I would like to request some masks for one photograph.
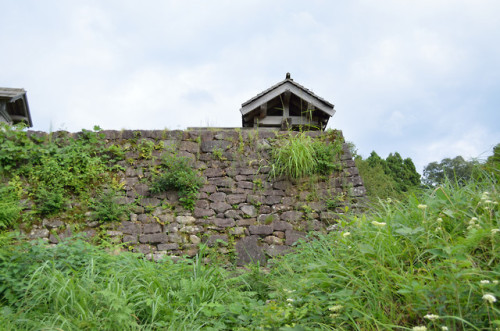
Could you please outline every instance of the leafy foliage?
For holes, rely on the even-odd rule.
[[[420,183],[420,175],[416,170],[415,166],[411,158],[403,159],[399,153],[390,154],[384,161],[375,151],[372,151],[369,157],[365,160],[360,156],[356,156],[355,161],[362,177],[367,190],[368,196],[380,198],[384,199],[389,197],[402,198],[406,192],[409,192],[419,187]]]
[[[125,205],[119,203],[118,199],[119,200],[122,196],[121,192],[111,189],[107,189],[102,192],[95,198],[91,199],[90,207],[93,211],[92,218],[101,222],[109,222],[118,221],[122,219],[128,212],[130,208]]]
[[[24,184],[26,197],[33,199],[36,204],[35,212],[43,216],[56,214],[64,210],[68,197],[76,197],[86,201],[93,193],[93,189],[109,179],[110,175],[109,169],[113,167],[116,161],[123,157],[123,151],[115,146],[107,148],[104,144],[103,136],[97,131],[101,129],[95,126],[94,131],[83,130],[79,135],[73,135],[66,132],[57,132],[52,134],[39,136],[34,133],[27,134],[22,126],[11,127],[1,124],[0,129],[0,176],[10,178],[17,175]]]
[[[163,157],[161,173],[154,176],[152,181],[151,192],[158,193],[170,190],[174,190],[178,191],[180,201],[183,207],[189,210],[193,210],[197,197],[198,192],[203,183],[202,179],[189,163],[189,159],[184,157],[178,156],[176,153],[172,152],[167,154]]]
[[[460,185],[464,185],[473,177],[475,168],[480,164],[476,161],[466,161],[462,156],[458,156],[452,159],[447,157],[439,162],[433,162],[428,164],[424,169],[423,174],[424,176],[423,183],[429,186],[434,186],[442,184],[448,179]]]
[[[19,199],[15,191],[11,186],[7,185],[0,185],[0,230],[8,227],[15,223],[20,217],[20,215],[22,208],[20,205]]]

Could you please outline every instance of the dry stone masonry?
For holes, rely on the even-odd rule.
[[[185,131],[103,131],[107,143],[121,146],[126,152],[125,159],[119,163],[124,170],[117,175],[122,184],[123,196],[116,202],[133,206],[129,217],[114,225],[105,229],[105,234],[117,242],[123,242],[126,248],[146,255],[150,258],[159,259],[165,255],[180,256],[195,256],[203,244],[216,253],[227,256],[239,265],[254,262],[266,263],[266,259],[288,252],[300,240],[315,232],[335,231],[337,222],[347,206],[355,209],[362,201],[366,192],[354,162],[345,143],[341,157],[342,169],[329,176],[320,176],[315,181],[308,178],[294,181],[283,178],[274,179],[269,176],[270,150],[280,139],[286,139],[288,132],[259,129],[194,129]],[[194,210],[190,211],[180,207],[178,193],[174,191],[157,194],[151,192],[152,169],[160,164],[162,155],[173,151],[191,160],[192,165],[204,179]],[[32,228],[28,234],[32,238],[44,238],[54,244],[71,234],[71,227],[57,219],[52,219]],[[309,132],[311,137],[329,142],[343,138],[341,131]],[[103,231],[99,222],[93,221],[89,217],[82,230],[88,237]]]

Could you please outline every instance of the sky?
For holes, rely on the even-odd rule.
[[[143,0],[72,1],[54,0],[0,0],[2,10],[0,58],[0,87],[26,88],[35,130],[47,131],[66,130],[73,132],[99,125],[102,129],[182,129],[202,126],[241,127],[240,104],[285,78],[288,71],[294,80],[335,105],[336,112],[327,127],[342,130],[346,139],[356,145],[359,154],[366,158],[373,149],[382,157],[395,152],[412,159],[420,173],[427,163],[455,156],[485,159],[500,140],[500,0],[310,0],[306,1],[288,0]]]

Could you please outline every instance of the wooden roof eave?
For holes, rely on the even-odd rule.
[[[333,105],[311,93],[306,89],[296,85],[299,85],[288,79],[275,85],[275,86],[242,104],[240,111],[243,116],[246,115],[253,110],[263,104],[268,102],[274,98],[288,91],[296,95],[300,98],[316,107],[318,109],[330,116],[334,116],[335,112]]]

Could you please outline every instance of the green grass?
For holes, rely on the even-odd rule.
[[[299,245],[295,252],[275,261],[269,272],[264,274],[256,265],[246,272],[224,269],[214,261],[208,265],[201,263],[203,253],[193,260],[150,262],[130,253],[114,255],[78,240],[55,246],[25,244],[8,234],[0,238],[0,323],[6,330],[95,330],[239,330],[408,330],[423,325],[429,330],[440,330],[444,325],[450,330],[495,330],[500,324],[499,302],[490,303],[482,297],[488,294],[500,299],[500,247],[499,186],[487,181],[470,183],[463,187],[448,185],[409,196],[406,201],[384,200],[374,204],[367,214],[346,216],[342,221],[345,229]],[[429,313],[439,317],[431,321]]]

